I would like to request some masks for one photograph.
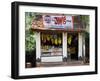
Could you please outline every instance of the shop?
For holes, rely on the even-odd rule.
[[[37,62],[66,62],[70,60],[70,61],[73,60],[77,61],[80,60],[85,60],[83,59],[85,55],[85,41],[84,32],[85,32],[82,25],[81,25],[79,21],[76,24],[75,21],[75,17],[77,16],[68,15],[70,16],[55,14],[46,15],[48,14],[41,14],[43,15],[38,15],[37,20],[33,20],[32,25],[32,31],[36,32],[35,33],[36,43],[36,56]]]

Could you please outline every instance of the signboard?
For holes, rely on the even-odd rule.
[[[66,29],[71,28],[69,29],[73,28],[73,17],[71,16],[59,16],[47,15],[43,15],[43,21],[44,27],[53,28],[68,28]]]

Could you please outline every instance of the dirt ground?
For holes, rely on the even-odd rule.
[[[49,67],[62,66],[78,66],[85,65],[89,65],[89,63],[85,63],[82,61],[70,61],[66,62],[37,62],[36,65],[38,67]]]

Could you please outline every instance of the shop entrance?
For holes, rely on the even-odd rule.
[[[73,60],[78,60],[78,33],[68,33],[67,36],[67,48],[68,52],[67,50],[68,54],[68,59]]]

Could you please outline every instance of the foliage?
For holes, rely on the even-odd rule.
[[[25,12],[25,50],[27,51],[31,51],[37,48],[35,48],[36,46],[35,34],[36,33],[31,30],[32,26],[32,21],[34,18],[34,14],[36,13],[29,12]]]
[[[86,15],[82,16],[82,21],[88,24],[89,24],[89,15]]]
[[[90,20],[89,15],[81,15],[80,17],[81,21],[85,26],[89,26],[89,22]]]

